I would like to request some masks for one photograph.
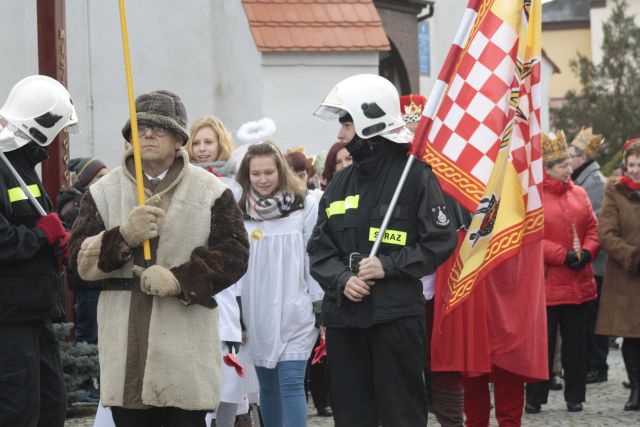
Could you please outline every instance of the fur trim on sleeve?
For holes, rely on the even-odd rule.
[[[98,268],[103,271],[110,272],[121,268],[131,257],[132,252],[130,247],[129,247],[119,231],[119,227],[116,227],[104,232],[101,243],[101,251],[98,260]]]
[[[235,200],[231,191],[227,189],[216,201],[211,210],[211,230],[208,241],[208,247],[199,247],[194,249],[189,262],[171,269],[178,281],[188,302],[194,304],[206,302],[212,295],[216,294],[239,280],[246,271],[249,254],[249,245],[242,214]]]
[[[105,226],[90,192],[88,190],[81,199],[78,215],[71,231],[71,236],[68,243],[69,255],[69,261],[71,269],[78,270],[78,255],[85,239],[97,235],[105,230]]]
[[[101,244],[104,231],[97,235],[86,238],[83,242],[77,256],[77,269],[78,273],[83,280],[92,281],[104,279],[108,277],[108,273],[101,270],[98,266],[98,261],[101,250]]]

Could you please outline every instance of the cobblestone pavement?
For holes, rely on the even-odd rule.
[[[623,388],[621,383],[626,377],[620,351],[611,349],[608,361],[610,366],[608,382],[587,386],[587,400],[584,404],[584,411],[579,413],[567,413],[562,391],[552,391],[548,405],[543,405],[541,413],[533,415],[524,414],[522,426],[541,427],[591,427],[640,426],[640,412],[623,412],[623,407],[628,397],[628,390]],[[332,418],[322,418],[315,416],[315,412],[310,407],[308,427],[333,427]],[[66,421],[65,427],[92,427],[93,416],[72,418]],[[429,420],[429,425],[439,425],[430,413]],[[492,419],[491,426],[497,426],[496,419]]]

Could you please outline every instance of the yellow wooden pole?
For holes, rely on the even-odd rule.
[[[124,0],[118,0],[119,6],[121,29],[124,57],[130,115],[131,133],[131,140],[133,147],[136,184],[138,199],[138,205],[141,206],[145,204],[145,195],[144,191],[142,170],[140,148],[138,136],[138,126],[135,105],[131,65],[128,38],[125,4]],[[149,241],[145,240],[143,244],[144,261],[147,262],[151,260],[151,253]]]

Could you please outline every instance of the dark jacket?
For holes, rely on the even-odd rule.
[[[603,198],[605,191],[605,179],[600,170],[600,166],[596,160],[591,160],[586,162],[574,171],[572,178],[575,184],[584,188],[587,193],[596,216],[599,217]],[[607,256],[605,251],[600,251],[598,255],[592,262],[595,277],[603,277],[607,260]]]
[[[13,323],[46,319],[59,319],[62,315],[61,279],[57,269],[58,259],[42,231],[34,227],[39,215],[21,190],[19,184],[4,163],[0,161],[0,324]],[[34,169],[36,162],[31,156],[27,146],[5,154],[47,213],[51,209],[51,204]]]
[[[415,162],[412,166],[377,255],[385,271],[385,278],[376,281],[369,296],[356,303],[349,300],[343,295],[345,284],[353,274],[345,265],[350,253],[357,252],[368,256],[407,160],[407,152],[404,146],[382,140],[364,159],[354,155],[354,164],[335,175],[320,201],[318,222],[308,245],[312,275],[325,291],[322,309],[323,324],[334,327],[365,327],[405,317],[424,315],[424,301],[420,278],[433,272],[451,255],[456,245],[456,234],[439,185],[431,169],[421,162]]]

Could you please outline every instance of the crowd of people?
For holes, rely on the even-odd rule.
[[[323,164],[314,161],[299,147],[283,152],[274,138],[276,126],[269,118],[244,124],[235,139],[218,117],[206,116],[189,122],[185,105],[177,94],[161,89],[136,98],[136,126],[127,120],[121,134],[129,144],[119,167],[110,169],[97,158],[76,158],[68,163],[74,182],[58,194],[56,213],[35,170],[57,134],[78,121],[70,94],[60,83],[43,76],[30,76],[15,85],[0,113],[0,172],[0,426],[65,425],[66,391],[52,322],[62,320],[62,285],[58,261],[64,260],[68,286],[75,294],[75,341],[99,345],[100,376],[82,385],[99,404],[95,426],[306,426],[308,390],[318,415],[333,418],[337,426],[425,426],[429,407],[443,426],[489,426],[489,382],[494,382],[496,415],[501,426],[520,425],[523,410],[533,415],[541,411],[551,390],[563,388],[568,412],[582,411],[588,383],[607,381],[609,337],[624,337],[622,351],[631,391],[623,410],[640,410],[640,320],[633,314],[640,305],[640,138],[625,142],[621,176],[605,180],[595,159],[604,139],[585,128],[568,144],[563,131],[543,136],[544,241],[543,248],[545,314],[541,309],[539,327],[546,325],[547,360],[537,360],[535,370],[521,371],[492,358],[490,372],[473,372],[473,366],[444,369],[438,350],[449,330],[434,311],[441,279],[450,273],[452,256],[472,216],[442,191],[435,175],[422,161],[413,163],[383,233],[379,233],[406,162],[408,148],[426,102],[422,95],[399,96],[392,83],[376,75],[356,75],[339,82],[321,103],[314,115],[340,125],[335,144],[328,146]],[[136,175],[142,177],[145,204],[138,204]],[[140,148],[141,171],[137,169],[132,137]],[[513,278],[524,288],[527,278]],[[35,95],[48,102],[32,103]]]

